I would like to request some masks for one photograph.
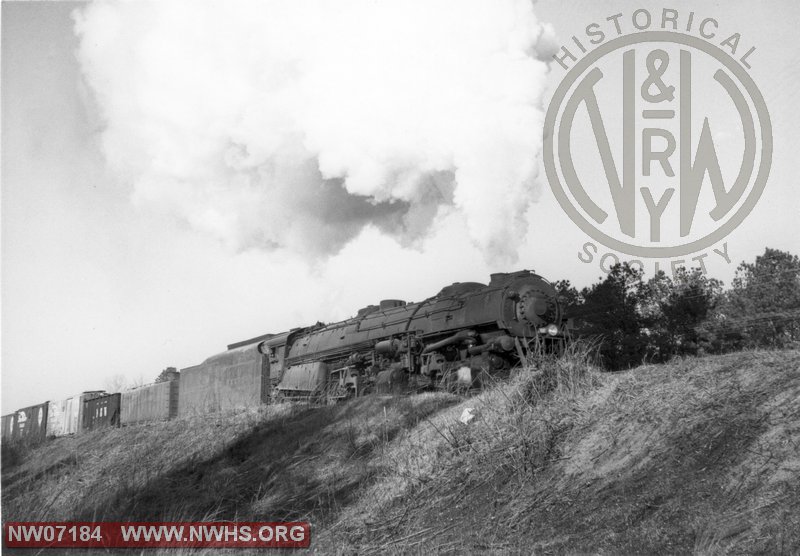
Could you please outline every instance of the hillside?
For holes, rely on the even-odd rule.
[[[477,397],[466,400],[444,393],[398,398],[373,396],[332,407],[273,406],[260,410],[105,431],[51,441],[30,453],[4,453],[2,505],[4,520],[127,519],[309,519],[313,526],[312,546],[321,552],[454,551],[649,553],[713,553],[736,552],[793,553],[800,551],[800,351],[761,351],[683,360],[614,374],[599,374],[579,354],[523,372]],[[478,409],[478,417],[467,426],[457,421],[466,406]]]

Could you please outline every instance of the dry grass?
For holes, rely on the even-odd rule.
[[[751,352],[673,362],[611,375],[599,373],[592,365],[592,347],[576,344],[564,358],[532,360],[531,367],[467,400],[443,393],[406,397],[373,396],[337,406],[313,409],[287,404],[246,412],[102,432],[48,443],[3,472],[3,514],[18,519],[309,519],[313,524],[313,547],[329,553],[442,552],[674,553],[719,554],[734,552],[797,553],[800,541],[800,351]],[[477,409],[477,418],[467,426],[458,421],[465,407]],[[192,553],[221,554],[218,550]]]
[[[467,552],[481,550],[504,552],[676,553],[713,554],[735,552],[794,553],[800,548],[800,479],[800,353],[795,351],[743,353],[719,357],[680,360],[668,365],[643,367],[626,373],[600,375],[591,367],[591,352],[583,349],[557,361],[539,361],[536,369],[519,374],[509,382],[433,417],[388,448],[394,472],[374,483],[337,521],[318,536],[319,546],[333,547],[344,553],[356,549],[365,553],[402,552],[428,550]],[[479,418],[467,427],[457,421],[465,406],[479,408]]]
[[[317,408],[283,403],[258,410],[218,414],[127,428],[98,431],[74,437],[56,439],[23,457],[23,462],[3,470],[3,514],[16,520],[119,519],[232,519],[242,516],[288,519],[330,512],[361,483],[376,473],[371,452],[441,407],[458,402],[458,398],[445,394],[431,394],[409,398],[371,397],[341,406]]]
[[[473,550],[477,548],[504,548],[491,542],[483,546],[465,545],[456,539],[466,530],[473,530],[482,512],[472,509],[473,501],[484,507],[507,488],[518,488],[530,481],[558,455],[561,437],[568,431],[575,416],[575,403],[600,383],[600,374],[591,364],[594,351],[590,344],[574,344],[563,358],[544,357],[532,360],[527,368],[514,374],[509,381],[496,384],[483,393],[433,416],[389,446],[384,456],[389,473],[373,484],[360,498],[360,503],[344,511],[336,524],[321,533],[321,542],[348,552],[354,548],[367,552],[381,553],[391,549],[404,552],[436,547],[441,550]],[[477,410],[477,419],[466,426],[458,418],[467,407]]]

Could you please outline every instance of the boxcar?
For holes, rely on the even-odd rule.
[[[177,416],[178,410],[179,380],[170,380],[138,387],[121,393],[121,424],[125,425],[144,422],[168,420]]]
[[[2,416],[2,425],[1,423],[2,431],[2,440],[7,441],[11,439],[13,435],[14,418],[14,414],[10,414]]]
[[[18,410],[13,414],[12,437],[15,440],[36,441],[46,438],[46,433],[48,406],[48,402],[43,403]]]
[[[49,402],[47,428],[47,436],[62,436],[79,433],[83,423],[82,415],[85,401],[104,395],[105,391],[86,391],[85,393],[61,400],[53,401]]]
[[[106,427],[117,427],[120,423],[120,401],[121,397],[120,393],[114,393],[88,399],[83,402],[82,423],[82,431],[88,431]]]

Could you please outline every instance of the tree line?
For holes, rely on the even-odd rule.
[[[626,263],[616,264],[604,279],[579,291],[567,280],[559,280],[554,284],[570,320],[573,336],[597,339],[602,364],[610,370],[624,369],[647,362],[664,362],[676,356],[726,352],[751,348],[775,348],[800,347],[800,258],[787,252],[768,248],[753,263],[740,263],[730,287],[726,289],[721,281],[707,276],[699,269],[678,268],[672,278],[662,271],[646,281],[641,270]]]

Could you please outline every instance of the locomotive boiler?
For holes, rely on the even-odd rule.
[[[493,274],[488,285],[472,282],[451,284],[436,295],[418,303],[388,300],[361,309],[355,317],[341,322],[298,329],[266,339],[257,348],[265,356],[274,393],[278,398],[325,396],[331,401],[372,391],[418,390],[433,387],[469,387],[479,384],[488,375],[502,374],[526,358],[531,351],[560,349],[565,339],[561,312],[554,287],[542,277],[530,271]]]

